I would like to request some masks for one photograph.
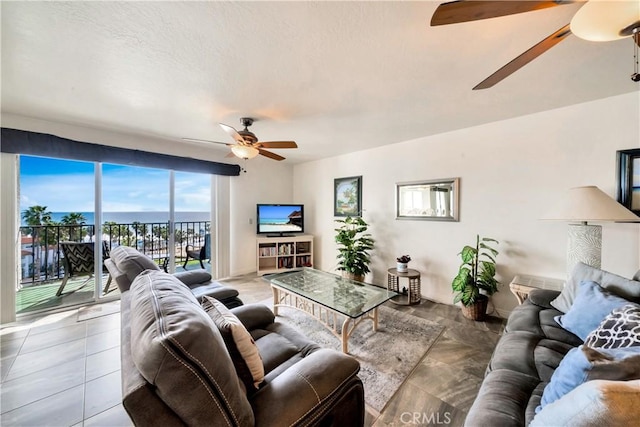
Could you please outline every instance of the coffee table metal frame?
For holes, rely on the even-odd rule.
[[[399,294],[389,291],[384,288],[340,277],[336,275],[311,268],[303,269],[273,275],[267,278],[270,282],[273,294],[273,311],[277,317],[279,307],[287,307],[296,309],[310,315],[321,323],[342,342],[342,351],[348,354],[348,340],[357,326],[365,320],[371,320],[374,332],[378,327],[378,306]]]

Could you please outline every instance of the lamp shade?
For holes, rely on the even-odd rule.
[[[577,11],[571,21],[570,27],[573,34],[583,39],[591,41],[611,41],[631,36],[634,28],[640,27],[640,1],[635,0],[602,1],[594,0],[590,0]]]
[[[595,186],[584,186],[572,188],[563,196],[559,203],[550,210],[542,219],[549,220],[560,220],[572,222],[636,222],[640,221],[637,215],[626,208]]]
[[[251,146],[243,145],[234,145],[230,148],[233,154],[242,159],[250,159],[255,157],[260,153],[257,149]]]

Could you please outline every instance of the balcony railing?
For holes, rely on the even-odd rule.
[[[20,227],[21,247],[22,285],[28,285],[58,280],[64,276],[63,253],[59,242],[65,241],[92,242],[96,240],[94,224],[88,225],[56,225],[26,226]],[[123,224],[105,223],[102,228],[103,235],[100,240],[105,241],[109,249],[123,245],[133,247],[154,259],[166,259],[169,255],[169,222],[153,223],[145,223],[133,222]],[[175,236],[175,260],[186,258],[186,245],[200,247],[205,244],[205,237],[210,231],[210,221],[174,222]]]

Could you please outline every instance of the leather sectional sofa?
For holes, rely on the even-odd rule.
[[[333,350],[322,349],[292,328],[274,321],[274,314],[264,305],[244,305],[230,310],[248,331],[257,347],[264,366],[264,379],[257,389],[249,390],[241,381],[233,358],[217,325],[192,292],[172,275],[156,270],[147,270],[137,276],[121,297],[121,365],[123,405],[136,426],[182,426],[186,425],[229,426],[362,426],[364,421],[364,392],[362,383],[358,376],[359,364],[354,358]]]
[[[160,271],[159,266],[150,258],[133,248],[125,246],[117,246],[110,251],[110,257],[104,261],[112,279],[116,282],[121,293],[129,289],[134,279],[145,270]],[[239,297],[236,289],[224,286],[213,280],[210,274],[206,270],[200,269],[175,273],[174,276],[187,286],[199,301],[208,296],[215,298],[230,308],[236,307],[243,304]]]

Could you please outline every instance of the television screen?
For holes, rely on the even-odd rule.
[[[300,204],[257,204],[257,234],[273,234],[300,233],[304,232],[304,206]]]

